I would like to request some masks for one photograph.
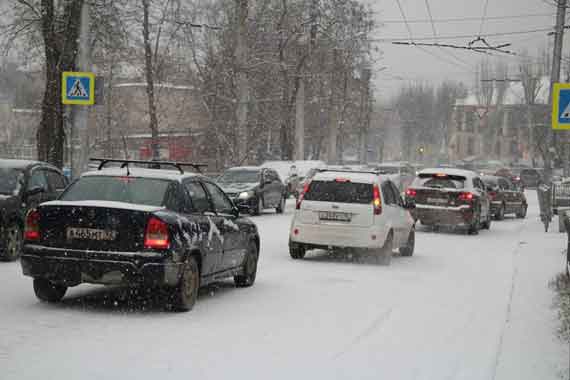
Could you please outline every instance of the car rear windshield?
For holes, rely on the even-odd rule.
[[[62,196],[60,200],[69,201],[111,201],[122,202],[152,206],[162,206],[164,201],[166,192],[171,181],[159,179],[130,177],[102,176],[88,176],[81,178],[70,186]]]
[[[340,181],[325,181],[317,180],[312,182],[311,183],[308,191],[304,196],[304,200],[311,201],[349,203],[367,204],[372,202],[373,198],[373,185],[364,183],[356,183],[348,181],[338,182]]]
[[[259,181],[260,171],[258,170],[231,170],[225,172],[222,176],[218,178],[218,182],[227,183],[255,183]]]
[[[465,185],[466,178],[461,176],[436,174],[420,174],[419,177],[414,180],[413,187],[426,187],[430,188],[451,189],[463,189]]]
[[[2,167],[0,170],[0,194],[5,195],[16,195],[20,189],[21,183],[23,179],[23,175],[22,171],[15,169]]]

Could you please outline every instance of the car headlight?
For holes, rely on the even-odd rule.
[[[240,199],[247,199],[252,197],[253,195],[253,191],[247,191],[245,192],[241,192],[238,197]]]

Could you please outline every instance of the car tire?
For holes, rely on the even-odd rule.
[[[520,210],[516,213],[516,217],[520,219],[522,219],[526,218],[528,207],[527,205],[523,205]]]
[[[33,282],[33,286],[36,296],[39,300],[43,302],[54,303],[61,301],[65,294],[67,290],[67,286],[62,285],[54,283],[46,279],[42,278],[34,278]]]
[[[23,244],[23,232],[21,226],[17,222],[13,222],[5,229],[4,240],[5,244],[4,251],[0,253],[0,260],[7,261],[13,261],[17,259],[20,255],[22,250]]]
[[[256,279],[257,267],[259,256],[259,252],[256,245],[254,241],[250,241],[248,245],[248,249],[247,253],[243,267],[244,274],[240,275],[234,276],[234,282],[237,287],[249,287],[253,285]]]
[[[289,247],[289,251],[291,258],[295,259],[296,260],[302,259],[304,258],[306,253],[306,249],[303,245],[299,244],[290,244]]]
[[[471,224],[468,228],[467,233],[470,235],[478,235],[479,231],[481,227],[480,216],[480,212],[478,212],[476,216],[475,215]]]
[[[505,216],[505,208],[504,204],[502,204],[499,209],[495,215],[495,219],[499,221],[504,220]]]
[[[400,255],[405,257],[409,257],[413,255],[415,247],[415,230],[413,227],[410,231],[407,242],[408,243],[404,246],[399,248]]]
[[[186,260],[181,278],[179,284],[175,289],[174,296],[173,309],[176,311],[180,311],[184,312],[189,311],[192,309],[196,302],[200,285],[200,272],[198,263],[196,257],[190,255]]]
[[[263,202],[260,196],[256,199],[256,203],[254,208],[252,208],[251,214],[255,216],[261,215],[263,211]]]
[[[377,261],[379,265],[389,266],[391,262],[393,253],[393,233],[394,232],[390,231],[384,243],[383,247],[378,250]]]
[[[286,198],[284,197],[282,197],[279,205],[276,209],[276,213],[280,214],[284,213],[286,202]]]
[[[492,217],[490,213],[489,213],[487,217],[487,220],[483,223],[482,223],[481,227],[486,230],[490,230],[491,225],[492,221]]]

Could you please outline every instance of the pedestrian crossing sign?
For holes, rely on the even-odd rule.
[[[93,73],[81,72],[62,72],[62,103],[68,105],[93,105],[95,102],[95,76]]]
[[[570,130],[570,83],[555,83],[553,89],[552,129],[557,130]]]

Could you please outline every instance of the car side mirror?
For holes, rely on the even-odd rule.
[[[36,186],[26,191],[26,196],[32,196],[40,194],[46,192],[46,190],[44,186]]]

